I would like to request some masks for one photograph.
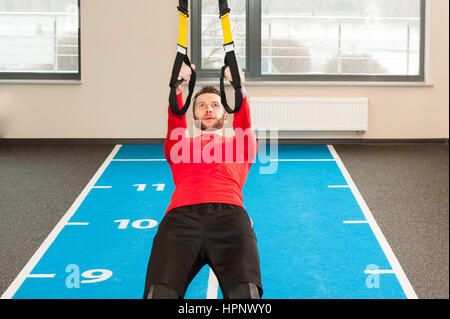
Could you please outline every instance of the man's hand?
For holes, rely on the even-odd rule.
[[[246,97],[245,82],[245,73],[239,66],[238,68],[241,80],[241,91],[244,99]],[[231,72],[229,67],[227,67],[224,72],[224,76],[227,81],[230,82],[232,81],[232,77]]]
[[[192,69],[195,70],[195,65],[191,63],[191,68],[190,67],[183,62],[180,72],[177,79],[179,80],[183,79],[183,82],[177,87],[176,92],[177,95],[181,93],[183,91],[183,87],[189,83],[192,72]]]

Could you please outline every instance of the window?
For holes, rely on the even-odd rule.
[[[0,79],[6,79],[21,80],[25,79],[66,80],[80,80],[80,53],[79,0],[0,0]]]
[[[382,0],[229,0],[233,37],[239,64],[246,72],[246,77],[253,80],[308,81],[424,81],[424,50],[425,0],[404,0],[400,1]],[[221,26],[218,17],[218,0],[194,0],[192,4],[191,26],[192,60],[197,66],[199,78],[218,78],[218,70],[223,64],[224,51]]]
[[[208,0],[210,1],[202,1],[201,27],[202,31],[201,40],[201,69],[218,69],[222,67],[224,58],[222,29],[218,16],[219,8],[218,1]],[[246,19],[246,9],[247,5],[246,1],[238,0],[229,0],[228,3],[232,11],[230,18],[231,27],[237,60],[241,68],[246,69]]]

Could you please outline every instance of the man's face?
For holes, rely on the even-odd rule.
[[[202,130],[215,129],[222,129],[224,125],[228,119],[228,115],[225,111],[221,103],[220,96],[214,93],[205,93],[197,97],[194,114],[194,118],[196,127]]]

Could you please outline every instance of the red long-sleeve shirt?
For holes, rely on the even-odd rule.
[[[202,203],[223,203],[232,204],[244,207],[242,189],[253,161],[257,153],[257,142],[251,128],[250,110],[246,96],[238,113],[234,113],[233,128],[235,135],[231,137],[224,137],[211,132],[206,133],[194,138],[185,136],[187,126],[186,115],[180,116],[174,113],[168,107],[168,131],[164,146],[164,153],[172,171],[175,189],[166,213],[177,207]],[[183,105],[182,93],[177,96],[179,106]]]

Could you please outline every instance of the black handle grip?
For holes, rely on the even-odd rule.
[[[243,97],[241,89],[242,89],[241,83],[241,79],[237,62],[236,56],[234,50],[226,53],[225,58],[224,65],[221,70],[220,81],[221,102],[225,109],[229,114],[236,113],[241,109],[242,105]],[[227,102],[224,83],[224,77],[225,79],[224,72],[227,67],[229,66],[232,78],[231,84],[235,91],[235,105],[234,109],[231,109]]]
[[[169,85],[170,86],[169,103],[171,110],[174,114],[180,115],[184,115],[189,108],[196,81],[196,72],[192,69],[190,61],[187,55],[178,52],[175,60]],[[192,72],[189,83],[189,93],[184,105],[180,110],[178,102],[176,91],[178,87],[184,80],[178,78],[183,62],[191,68]]]

